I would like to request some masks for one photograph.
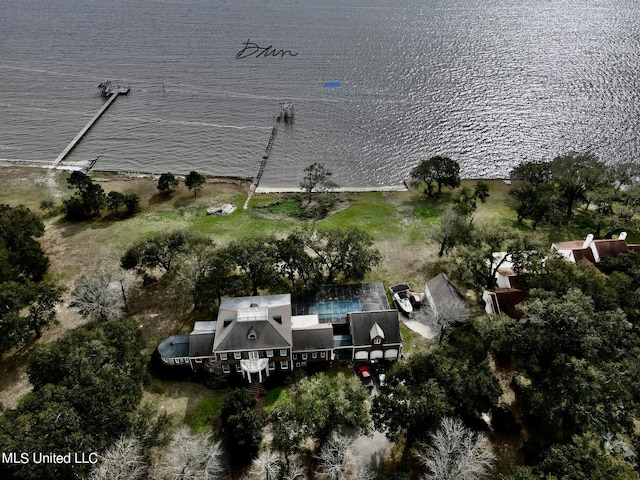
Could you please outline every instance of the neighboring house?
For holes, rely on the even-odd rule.
[[[321,322],[317,314],[292,316],[291,294],[225,298],[221,300],[217,321],[197,322],[189,335],[178,335],[167,338],[157,347],[162,360],[166,365],[189,365],[194,371],[219,369],[223,374],[240,374],[250,382],[262,382],[274,371],[289,371],[312,364],[320,365],[335,361],[365,361],[396,360],[400,357],[402,345],[397,310],[384,310],[346,313],[344,323]],[[349,335],[344,334],[348,325]]]
[[[498,314],[503,313],[514,319],[521,319],[526,314],[517,308],[517,305],[525,300],[527,295],[526,291],[522,289],[512,288],[496,288],[483,291],[482,299],[485,303],[485,311],[490,314]]]
[[[577,240],[562,242],[556,242],[552,244],[552,249],[572,263],[578,262],[582,260],[586,260],[592,263],[598,263],[603,259],[632,251],[636,251],[640,253],[640,245],[636,244],[628,244],[626,241],[627,232],[622,232],[617,239],[607,239],[595,240],[593,235],[589,234],[584,241]]]
[[[449,280],[445,273],[440,273],[440,274],[428,281],[425,287],[425,298],[434,314],[437,312],[439,304],[441,306],[444,304],[454,302],[460,302],[465,303],[464,297],[457,287]]]

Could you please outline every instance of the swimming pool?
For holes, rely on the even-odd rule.
[[[340,318],[346,318],[347,313],[354,312],[358,312],[362,311],[362,302],[358,299],[348,299],[343,300],[327,300],[317,301],[312,304],[309,309],[309,313],[318,315],[319,319]]]

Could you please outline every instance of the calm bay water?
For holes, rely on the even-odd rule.
[[[342,185],[380,185],[400,182],[420,160],[442,153],[460,161],[465,177],[503,178],[520,161],[547,159],[572,151],[591,151],[607,162],[640,161],[640,1],[627,0],[111,0],[107,2],[79,0],[0,0],[0,158],[51,163],[103,103],[95,86],[104,79],[116,79],[132,88],[128,96],[121,96],[71,154],[66,163],[83,164],[100,155],[95,169],[183,173],[193,170],[216,175],[253,176],[257,171],[280,100],[295,101],[296,124],[280,128],[261,184],[268,185],[297,185],[303,168],[316,161],[326,164],[334,173],[335,180]],[[298,53],[296,57],[235,59],[246,40]],[[330,80],[343,83],[339,89],[324,88]]]

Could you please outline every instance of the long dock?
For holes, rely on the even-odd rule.
[[[265,154],[263,155],[263,159],[267,160],[269,156],[278,130],[278,126],[274,126],[272,130],[272,132],[266,147],[265,150]]]
[[[52,167],[56,168],[75,147],[83,137],[115,100],[119,94],[127,94],[129,91],[129,87],[125,87],[113,91],[109,96],[109,98],[101,108],[67,146],[59,156],[54,160]]]

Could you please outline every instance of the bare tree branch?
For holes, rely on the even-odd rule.
[[[461,300],[456,300],[449,299],[445,300],[438,300],[435,308],[429,304],[429,312],[427,316],[428,320],[437,326],[440,332],[439,337],[439,343],[441,343],[443,339],[446,330],[457,323],[462,323],[468,320],[470,316],[470,312],[466,304]]]
[[[416,452],[416,456],[421,464],[425,467],[426,472],[423,476],[423,480],[478,480],[488,475],[495,456],[489,449],[489,442],[487,437],[481,433],[477,434],[464,426],[460,420],[452,418],[444,417],[437,431],[431,435],[431,445],[421,444],[420,449]]]
[[[119,317],[122,313],[124,306],[123,296],[120,283],[113,280],[110,274],[99,274],[98,275],[89,277],[83,276],[77,283],[72,295],[72,300],[70,306],[78,309],[79,313],[85,318],[103,321],[107,321]]]
[[[153,467],[151,479],[158,480],[216,480],[221,478],[224,471],[221,458],[222,454],[220,442],[212,443],[209,435],[199,434],[192,434],[187,426],[182,426],[174,435],[171,442]]]
[[[107,450],[101,458],[99,463],[94,467],[90,475],[89,480],[139,480],[145,477],[147,466],[144,462],[139,443],[136,439],[129,437],[125,438],[121,437],[114,445]]]
[[[334,435],[321,449],[317,457],[320,462],[319,469],[315,473],[316,479],[321,480],[347,480],[352,478],[356,471],[357,466],[355,458],[351,450],[352,441],[344,436],[338,435]]]

